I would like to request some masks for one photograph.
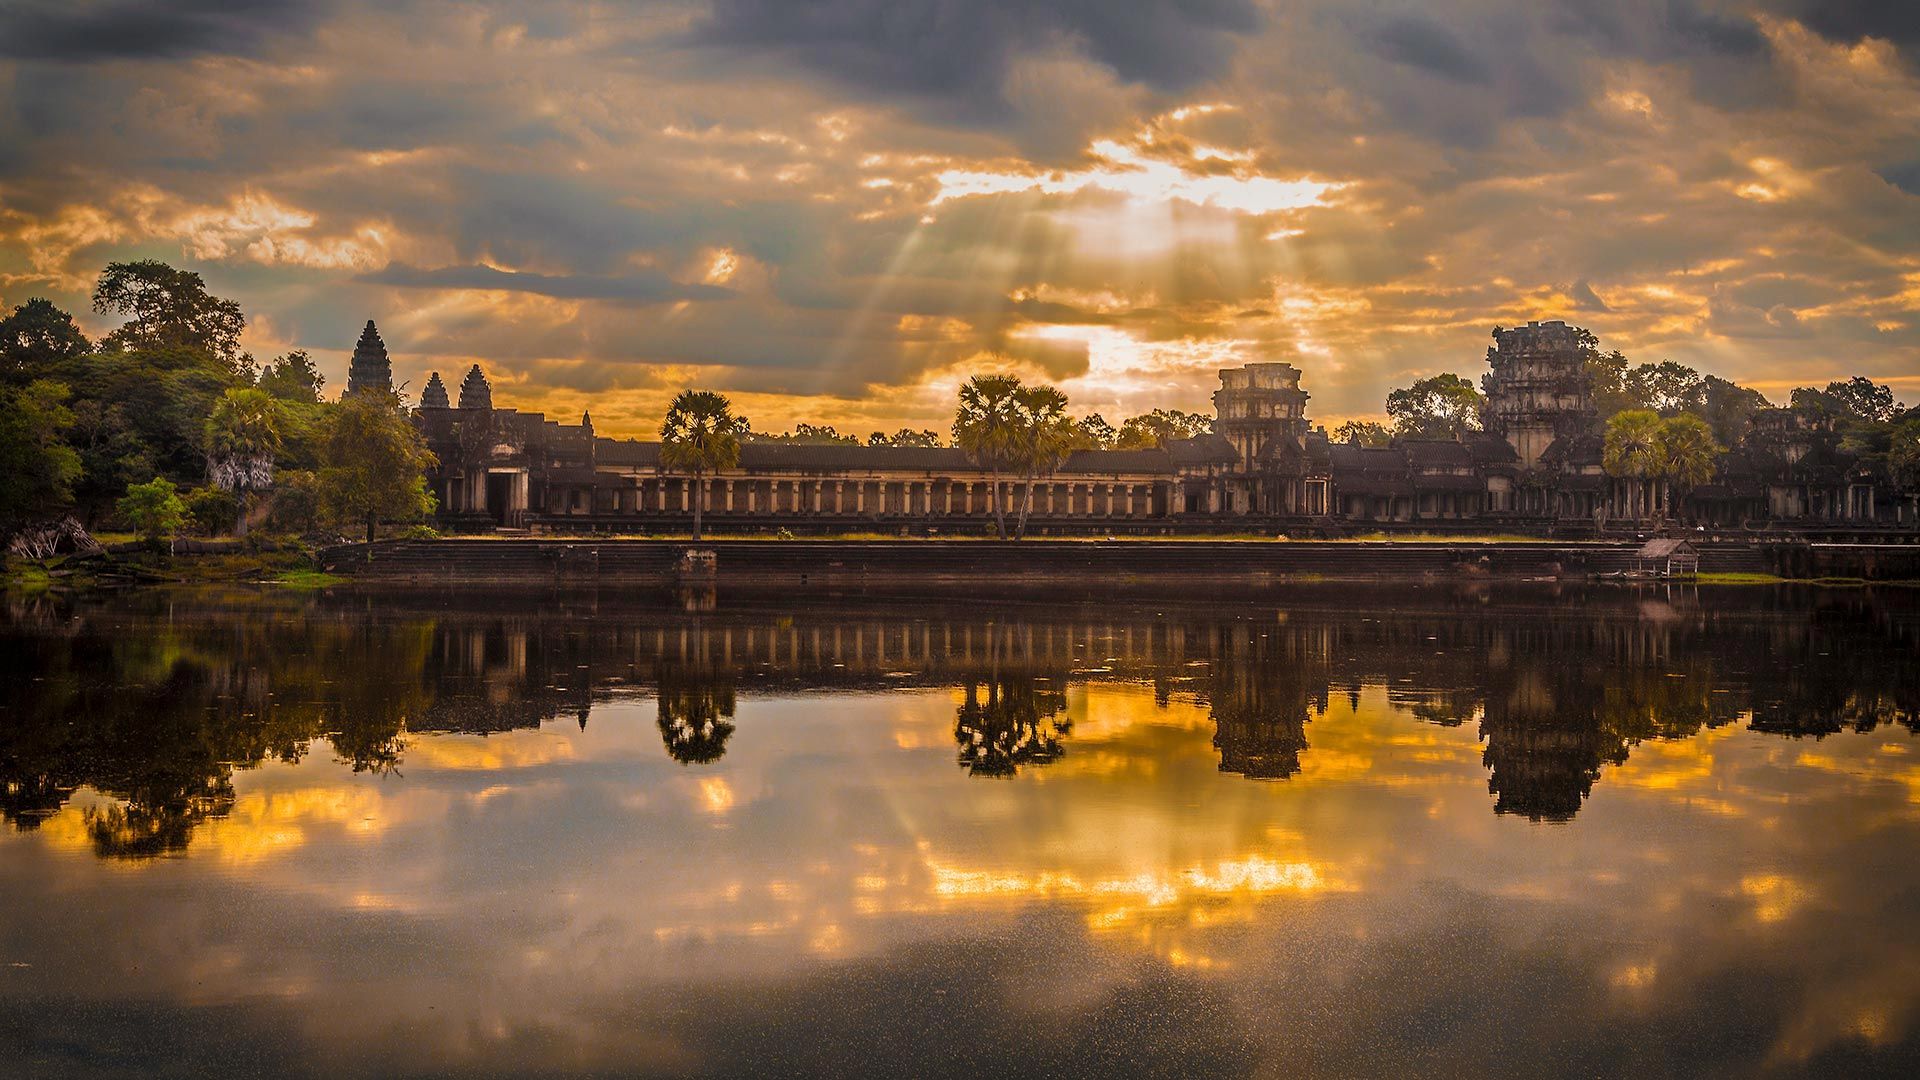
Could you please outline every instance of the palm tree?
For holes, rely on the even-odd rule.
[[[1013,459],[1024,479],[1024,491],[1016,526],[1015,539],[1023,538],[1032,503],[1034,481],[1036,477],[1050,474],[1064,462],[1069,454],[1087,441],[1086,433],[1067,415],[1067,396],[1053,386],[1022,387],[1015,392],[1018,424]]]
[[[1644,483],[1656,473],[1657,460],[1654,445],[1662,419],[1652,410],[1628,410],[1617,414],[1607,422],[1602,465],[1608,475],[1629,481],[1627,513],[1637,518],[1644,507]]]
[[[1005,517],[1000,488],[1002,470],[1015,463],[1019,450],[1021,425],[1018,395],[1022,387],[1017,377],[1008,375],[986,375],[974,377],[961,387],[953,430],[955,444],[977,462],[989,468],[992,480],[990,503],[995,517],[997,536],[1006,538]]]
[[[1683,500],[1687,492],[1712,478],[1718,457],[1722,451],[1706,421],[1692,414],[1682,414],[1662,421],[1653,438],[1654,470],[1666,491],[1664,500],[1670,513],[1676,491]]]
[[[204,425],[208,481],[216,487],[235,493],[239,508],[234,535],[245,537],[248,526],[248,494],[271,487],[275,458],[282,447],[280,404],[271,394],[256,388],[229,389],[214,405]]]
[[[705,478],[711,473],[736,467],[739,460],[741,435],[748,431],[748,421],[732,414],[730,401],[724,396],[711,391],[684,390],[674,399],[666,414],[662,429],[661,463],[665,468],[691,475],[696,489],[693,499],[693,539],[700,540],[702,533],[702,506],[705,494]]]

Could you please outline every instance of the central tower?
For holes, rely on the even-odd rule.
[[[1244,470],[1270,459],[1283,443],[1297,451],[1308,426],[1304,413],[1309,394],[1300,388],[1301,371],[1288,363],[1270,362],[1219,371],[1221,388],[1212,395],[1217,417],[1213,429],[1231,442]]]

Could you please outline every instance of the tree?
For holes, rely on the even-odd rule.
[[[1171,410],[1155,409],[1149,413],[1131,417],[1123,422],[1114,445],[1116,449],[1148,449],[1164,447],[1169,441],[1193,438],[1212,432],[1212,418],[1202,414]]]
[[[1386,402],[1386,410],[1395,427],[1395,434],[1403,438],[1444,439],[1457,438],[1465,433],[1480,430],[1481,395],[1471,382],[1456,374],[1444,373],[1416,381],[1411,386],[1391,391]]]
[[[1603,467],[1608,475],[1629,481],[1627,513],[1637,518],[1644,510],[1644,484],[1654,476],[1658,467],[1655,445],[1662,419],[1650,410],[1628,410],[1617,414],[1607,422],[1604,439]]]
[[[1022,475],[1024,487],[1015,534],[1016,540],[1023,537],[1032,502],[1034,481],[1037,477],[1052,474],[1081,443],[1083,433],[1067,413],[1068,397],[1054,386],[1020,387],[1015,393],[1016,414],[1019,425],[1014,444],[1012,459]]]
[[[150,542],[158,542],[177,533],[186,521],[186,507],[172,481],[164,477],[157,477],[145,484],[131,485],[117,504],[117,513],[134,531]]]
[[[1855,423],[1887,422],[1898,409],[1891,389],[1862,376],[1855,376],[1845,382],[1835,381],[1829,383],[1824,391],[1807,388],[1794,389],[1791,396],[1792,405],[1834,420]]]
[[[54,373],[59,367],[91,351],[92,346],[74,323],[70,315],[44,298],[31,298],[0,322],[0,379],[23,382]]]
[[[1392,430],[1385,425],[1372,421],[1349,421],[1336,428],[1333,441],[1369,448],[1384,448],[1390,445],[1393,435]]]
[[[18,529],[35,519],[55,513],[70,503],[74,483],[82,471],[79,455],[61,439],[75,418],[65,404],[70,391],[65,385],[47,380],[36,380],[19,389],[0,388],[0,539],[10,539]]]
[[[320,403],[325,380],[304,350],[293,350],[270,363],[261,373],[258,382],[260,389],[280,400],[305,404]]]
[[[805,445],[859,445],[858,437],[851,435],[843,435],[830,425],[815,425],[808,423],[799,423],[790,433],[774,434],[747,432],[741,434],[742,442],[757,442]]]
[[[1597,341],[1588,331],[1581,329],[1582,348],[1585,355],[1584,370],[1589,381],[1590,397],[1599,419],[1604,422],[1619,412],[1644,406],[1630,395],[1624,384],[1629,361],[1618,349],[1602,355],[1598,350]]]
[[[937,433],[929,430],[915,430],[902,428],[890,436],[876,431],[871,434],[867,442],[867,446],[883,446],[929,448],[940,446],[940,438]]]
[[[320,484],[323,510],[337,523],[364,522],[367,542],[372,543],[379,520],[415,520],[431,513],[436,502],[426,488],[424,473],[437,462],[396,395],[371,389],[345,397],[335,408],[321,450]]]
[[[180,270],[155,260],[110,263],[98,280],[92,297],[95,312],[124,316],[129,320],[101,342],[104,348],[119,350],[159,350],[178,348],[197,350],[220,360],[237,373],[250,364],[238,347],[246,320],[237,303],[210,295],[199,274]]]
[[[1702,379],[1697,370],[1667,359],[1657,364],[1641,364],[1626,372],[1623,381],[1623,390],[1635,408],[1652,410],[1663,416],[1673,416],[1699,406]]]
[[[665,468],[692,475],[696,490],[693,500],[693,537],[697,542],[702,536],[702,506],[706,492],[705,478],[711,473],[736,467],[739,460],[741,435],[748,430],[747,420],[733,416],[730,402],[725,396],[711,391],[684,390],[669,405],[662,429],[661,463]]]
[[[275,457],[282,449],[281,408],[276,398],[261,389],[232,389],[216,403],[205,424],[208,482],[218,489],[232,493],[238,506],[234,534],[241,537],[247,534],[249,494],[272,486]]]
[[[669,756],[681,765],[711,764],[723,757],[727,742],[736,729],[732,721],[736,708],[735,690],[731,684],[701,672],[676,672],[671,676],[663,669],[658,680],[657,725]]]
[[[988,469],[992,480],[990,502],[999,539],[1006,539],[1005,512],[1001,489],[1001,473],[1014,465],[1019,449],[1020,420],[1018,394],[1022,385],[1017,377],[1009,375],[985,375],[973,377],[961,387],[953,430],[954,444],[975,461]]]
[[[1119,432],[1110,425],[1100,413],[1094,413],[1076,423],[1082,447],[1089,449],[1116,449],[1119,439]]]
[[[1701,380],[1697,413],[1708,423],[1717,441],[1726,446],[1736,445],[1745,434],[1748,424],[1755,413],[1772,406],[1767,398],[1759,392],[1709,374]]]
[[[1705,421],[1690,413],[1663,419],[1655,432],[1652,443],[1653,471],[1665,491],[1665,505],[1670,512],[1677,493],[1682,502],[1688,491],[1712,478],[1722,448],[1715,440],[1711,429]]]

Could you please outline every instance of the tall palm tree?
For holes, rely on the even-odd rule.
[[[1035,477],[1049,475],[1062,464],[1070,453],[1086,442],[1086,433],[1067,415],[1067,396],[1053,386],[1022,387],[1015,392],[1018,424],[1016,433],[1014,461],[1023,476],[1024,490],[1016,524],[1015,539],[1023,538],[1032,503]]]
[[[1605,433],[1603,467],[1608,475],[1628,481],[1628,515],[1638,518],[1644,508],[1644,485],[1655,474],[1657,466],[1655,443],[1662,419],[1652,410],[1628,410],[1617,414],[1608,421]]]
[[[984,375],[974,377],[961,387],[953,430],[955,445],[989,470],[992,481],[990,502],[999,538],[1006,538],[1005,511],[1000,491],[1002,472],[1016,462],[1020,447],[1021,413],[1018,397],[1022,385],[1017,377],[1008,375]]]
[[[702,505],[704,501],[706,477],[715,472],[736,467],[739,460],[741,436],[750,428],[746,419],[734,416],[728,398],[712,391],[684,390],[672,401],[663,422],[660,461],[665,468],[692,476],[696,490],[693,499],[693,537],[697,542],[702,537]]]
[[[234,493],[239,506],[234,535],[245,537],[248,529],[248,494],[271,487],[275,458],[282,448],[280,404],[270,393],[256,388],[229,389],[214,405],[204,425],[208,481],[214,486]]]
[[[1687,492],[1712,478],[1719,455],[1722,451],[1706,421],[1692,414],[1682,414],[1662,421],[1654,436],[1653,445],[1655,472],[1664,488],[1666,507],[1671,513],[1675,493],[1683,500]]]

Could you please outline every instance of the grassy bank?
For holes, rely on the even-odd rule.
[[[272,583],[309,591],[343,583],[346,579],[316,571],[310,552],[298,549],[224,554],[174,554],[158,551],[119,552],[56,558],[41,561],[9,560],[0,572],[0,582],[7,590],[30,593],[54,590],[83,590],[150,585],[239,583]]]

